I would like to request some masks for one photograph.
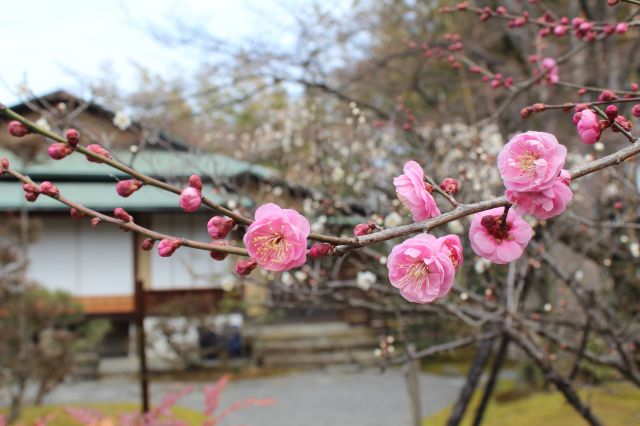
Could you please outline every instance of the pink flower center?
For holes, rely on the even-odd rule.
[[[426,277],[428,278],[429,270],[429,266],[421,259],[417,259],[413,264],[402,266],[406,269],[406,273],[400,282],[401,286],[404,287],[408,286],[413,289],[418,290],[422,288],[424,281]],[[427,280],[427,287],[429,284],[428,279]]]
[[[481,218],[481,224],[491,236],[495,238],[498,243],[506,239],[513,239],[509,234],[509,232],[512,227],[512,225],[507,222],[503,222],[503,218],[502,215],[488,215]]]
[[[531,175],[535,170],[535,161],[539,159],[540,156],[531,152],[527,152],[518,157],[519,165],[521,170],[526,174]]]
[[[257,252],[259,256],[269,262],[280,263],[286,261],[287,254],[292,245],[284,236],[283,232],[276,232],[276,233],[264,235],[259,235],[253,238],[253,242],[256,247]]]

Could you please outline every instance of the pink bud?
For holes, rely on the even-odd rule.
[[[210,236],[215,239],[224,239],[234,227],[235,223],[233,219],[222,216],[214,216],[208,221],[207,225],[207,229]]]
[[[238,275],[242,276],[246,276],[250,274],[257,266],[256,262],[252,260],[240,260],[236,265],[235,270]]]
[[[181,193],[179,199],[179,203],[182,209],[186,212],[193,212],[198,210],[201,205],[202,200],[200,192],[196,189],[192,187],[186,187]]]
[[[116,190],[118,194],[123,197],[129,197],[133,193],[137,191],[143,184],[140,180],[133,179],[126,180],[120,181],[116,184]]]
[[[79,141],[79,132],[75,129],[72,128],[67,130],[66,135],[67,142],[70,147],[74,148],[78,145]]]
[[[556,36],[560,37],[566,34],[567,30],[567,28],[566,27],[562,25],[557,25],[559,26],[554,27],[553,31]]]
[[[607,116],[610,121],[615,119],[618,116],[619,112],[617,106],[613,105],[608,105],[605,110],[605,112]]]
[[[617,98],[616,94],[609,90],[605,90],[603,91],[602,91],[598,98],[599,101],[611,101],[617,99]]]
[[[25,192],[25,199],[30,202],[32,202],[36,201],[39,195],[39,192]]]
[[[158,254],[162,257],[170,257],[182,244],[180,240],[162,239],[158,245]]]
[[[634,117],[640,117],[640,104],[636,104],[632,107],[631,112]]]
[[[623,34],[627,32],[629,27],[627,23],[622,22],[615,25],[615,32],[619,34]]]
[[[214,250],[210,251],[210,257],[215,260],[220,261],[224,260],[228,255],[228,253]],[[212,244],[222,246],[227,246],[229,245],[228,241],[224,240],[221,240],[217,241],[213,241]]]
[[[70,146],[64,143],[52,143],[48,148],[48,154],[51,158],[55,160],[59,160],[64,158],[72,153],[72,150]]]
[[[75,208],[71,208],[70,211],[70,217],[73,219],[77,220],[82,218],[83,216],[84,218],[84,213],[80,211]]]
[[[40,192],[48,196],[55,197],[59,196],[59,189],[53,184],[49,181],[44,181],[40,184],[39,188]]]
[[[141,246],[142,250],[147,251],[151,251],[149,250],[153,249],[155,242],[152,238],[145,238],[141,244]]]
[[[103,220],[97,217],[95,217],[91,219],[91,226],[94,228],[96,228],[102,221]]]
[[[321,257],[326,256],[332,253],[335,247],[331,244],[327,243],[316,243],[310,248],[309,255],[313,258],[317,258]]]
[[[87,149],[97,155],[107,158],[111,158],[109,151],[97,144],[92,144],[87,146]],[[99,159],[97,159],[88,155],[86,155],[88,161],[96,163],[102,163],[103,161]]]
[[[10,166],[9,161],[7,158],[4,158],[0,159],[0,176],[6,171],[8,170]]]
[[[202,181],[200,177],[199,176],[194,174],[190,176],[189,181],[189,186],[199,191],[202,191]]]
[[[11,136],[18,137],[22,137],[32,132],[31,131],[31,130],[21,122],[14,120],[9,122],[8,127],[8,131]]]
[[[359,224],[354,227],[354,235],[357,236],[361,236],[366,235],[372,233],[375,229],[375,223],[373,222],[369,222],[367,223],[363,223]]]
[[[114,209],[114,216],[124,222],[128,222],[132,221],[132,217],[122,208],[119,207]]]
[[[441,189],[446,192],[454,195],[458,192],[459,184],[458,180],[457,180],[453,178],[447,178],[445,179],[444,179],[440,186]]]

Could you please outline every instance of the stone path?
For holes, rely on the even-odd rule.
[[[234,402],[248,398],[272,398],[278,401],[276,406],[250,408],[233,414],[224,424],[228,425],[275,426],[384,426],[395,425],[402,426],[410,424],[409,402],[404,378],[400,369],[392,369],[382,373],[378,370],[368,369],[357,372],[335,369],[296,373],[276,377],[233,381],[223,393],[220,406],[224,408]],[[98,381],[65,383],[47,397],[46,404],[71,404],[81,402],[137,402],[139,397],[137,382],[124,378],[111,378]],[[420,379],[423,415],[427,416],[440,410],[454,401],[464,381],[463,377],[451,377],[423,374]],[[174,392],[188,383],[156,382],[151,385],[152,400],[156,402],[168,393]],[[199,392],[195,392],[180,401],[179,405],[199,410],[203,408],[203,398]]]

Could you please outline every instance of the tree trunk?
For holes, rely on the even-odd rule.
[[[489,359],[493,343],[493,340],[488,340],[483,342],[482,342],[472,363],[471,368],[468,374],[466,383],[461,391],[450,416],[447,422],[447,426],[456,426],[460,424],[466,410],[483,371]]]

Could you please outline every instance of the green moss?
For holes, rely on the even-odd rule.
[[[485,413],[484,424],[495,426],[537,426],[541,424],[548,426],[561,426],[586,424],[559,392],[538,392],[513,401],[498,402],[494,397]],[[597,387],[583,388],[578,391],[582,399],[605,424],[615,426],[623,426],[640,424],[640,390],[628,384],[613,383]],[[450,407],[435,415],[427,418],[423,422],[423,426],[444,425],[451,411]],[[462,425],[470,425],[480,398],[480,392],[475,393]],[[496,393],[508,392],[509,384],[505,385],[501,384]]]
[[[71,418],[65,411],[65,407],[84,408],[88,408],[96,411],[106,416],[117,416],[124,413],[134,413],[139,412],[139,405],[134,403],[95,403],[91,404],[48,405],[38,406],[31,406],[25,407],[18,423],[27,426],[31,426],[37,419],[41,419],[51,415],[53,420],[47,426],[74,426],[80,424]],[[188,424],[194,426],[203,424],[204,415],[193,410],[182,407],[175,407],[171,410],[177,418],[188,422]],[[2,409],[0,412],[6,414],[6,409]]]

